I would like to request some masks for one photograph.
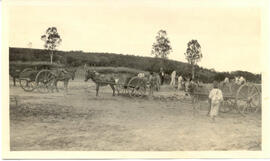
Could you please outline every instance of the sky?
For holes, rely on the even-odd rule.
[[[234,3],[213,3],[216,1],[204,0],[212,3],[203,3],[193,0],[186,1],[168,0],[164,1],[160,0],[106,0],[78,1],[74,2],[61,0],[62,4],[54,1],[31,1],[25,2],[18,0],[14,0],[9,5],[8,11],[9,29],[9,47],[29,47],[30,42],[32,48],[43,48],[43,42],[40,38],[45,32],[47,28],[53,26],[57,27],[59,33],[62,39],[62,43],[57,50],[81,50],[87,52],[102,52],[137,55],[142,56],[151,56],[152,45],[155,41],[155,36],[160,29],[166,30],[173,50],[169,55],[169,59],[185,62],[187,62],[184,55],[189,41],[195,38],[200,43],[203,56],[202,60],[197,65],[218,71],[230,71],[241,70],[259,73],[262,71],[261,54],[261,11],[259,6],[251,3],[243,3],[248,1],[235,0]]]

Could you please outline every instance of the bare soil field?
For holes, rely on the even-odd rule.
[[[203,104],[203,106],[197,113],[193,113],[191,101],[187,96],[183,101],[167,99],[155,99],[162,95],[183,95],[183,93],[168,88],[163,86],[160,92],[154,92],[155,98],[131,98],[127,96],[112,96],[112,91],[109,86],[101,88],[99,97],[95,97],[95,88],[92,82],[85,82],[81,80],[70,81],[68,93],[63,91],[43,94],[36,91],[30,92],[26,92],[21,88],[10,85],[10,94],[11,98],[18,98],[18,103],[16,107],[15,101],[11,101],[10,108],[10,149],[13,151],[27,151],[31,150],[62,151],[185,151],[208,150],[261,150],[261,113],[253,113],[244,117],[235,112],[221,113],[214,123],[206,116],[207,110],[207,104]]]

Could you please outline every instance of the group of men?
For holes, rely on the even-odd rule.
[[[176,76],[177,78],[177,88],[178,90],[182,90],[184,88],[188,88],[188,84],[192,82],[193,81],[189,78],[185,78],[185,79],[180,75],[177,76],[176,73],[176,71],[174,70],[171,75],[171,80],[170,85],[174,87],[176,86]],[[187,90],[189,89],[185,89],[183,90]]]
[[[246,81],[244,77],[242,76],[240,77],[235,77],[235,83],[240,85],[246,83]]]
[[[209,92],[209,96],[208,96],[210,103],[210,108],[208,114],[211,118],[214,122],[217,115],[218,115],[219,107],[223,100],[223,94],[221,90],[221,89],[218,88],[218,83],[219,82],[215,81],[213,83],[213,89]],[[180,74],[177,79],[178,79],[178,88],[179,90],[185,87],[184,91],[189,91],[190,93],[190,89],[186,89],[189,87],[189,84],[192,84],[193,81],[190,79],[186,79],[186,82]],[[246,83],[246,81],[244,77],[242,76],[238,77],[235,77],[234,82],[237,84],[241,85],[245,83]],[[176,77],[176,71],[173,71],[171,74],[171,80],[170,84],[171,86],[175,86],[176,82],[175,83]],[[224,80],[224,83],[229,83],[230,81],[228,77],[227,76]]]

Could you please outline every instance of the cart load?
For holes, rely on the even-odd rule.
[[[33,90],[37,89],[39,92],[44,93],[51,91],[55,88],[55,81],[57,76],[56,73],[58,70],[64,68],[64,65],[60,64],[45,62],[10,62],[10,72],[18,71],[17,72],[20,85],[20,86],[24,91],[29,92],[33,91]],[[10,73],[10,75],[14,75],[14,73]]]

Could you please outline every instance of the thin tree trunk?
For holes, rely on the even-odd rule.
[[[162,65],[163,71],[164,69],[165,70],[164,65],[165,67],[165,60],[166,59],[162,58]],[[165,72],[165,71],[164,71],[164,72]]]
[[[192,80],[194,80],[195,75],[194,68],[194,64],[191,64],[192,68]]]
[[[53,61],[53,52],[51,52],[50,57],[50,62],[52,65]]]

